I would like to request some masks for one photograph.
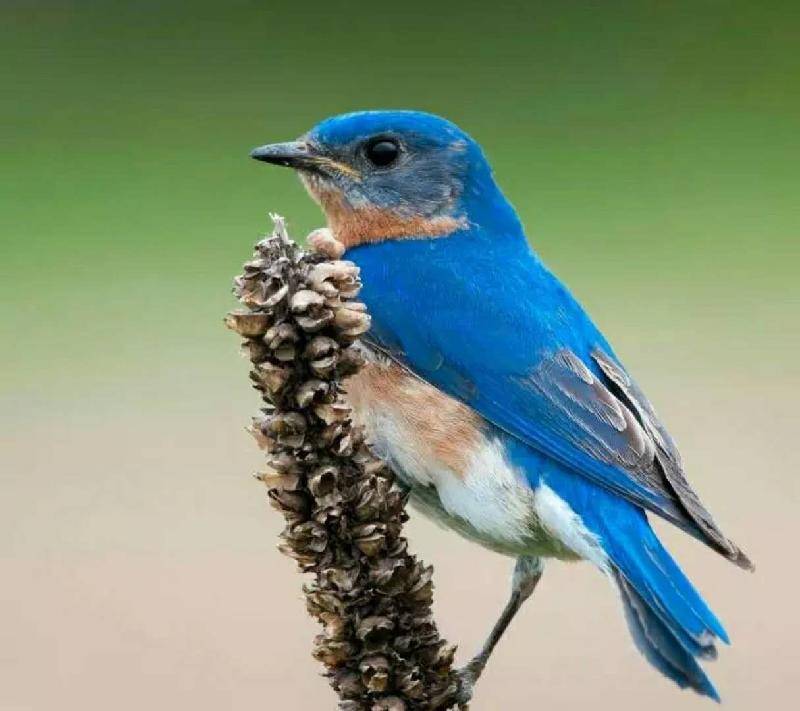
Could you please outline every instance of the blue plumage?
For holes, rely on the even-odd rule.
[[[428,381],[471,405],[495,425],[573,468],[626,495],[681,525],[685,523],[670,497],[631,478],[626,472],[589,454],[580,446],[585,440],[581,425],[533,386],[530,379],[538,366],[567,348],[597,375],[590,353],[597,347],[611,353],[609,345],[565,287],[549,272],[530,249],[521,232],[498,237],[477,225],[447,239],[391,241],[351,249],[347,256],[361,267],[365,286],[362,295],[374,319],[373,334]]]
[[[728,644],[729,638],[723,627],[659,541],[640,509],[577,475],[560,467],[542,467],[537,455],[522,451],[514,454],[517,461],[525,461],[527,471],[546,471],[540,479],[531,483],[535,486],[548,485],[580,515],[585,525],[596,535],[612,566],[612,572],[618,584],[628,624],[638,648],[655,667],[682,687],[690,687],[718,701],[719,697],[714,687],[695,659],[716,659],[715,636]]]
[[[435,116],[413,112],[364,112],[327,119],[298,143],[268,146],[253,153],[258,158],[299,168],[308,188],[325,210],[335,237],[348,248],[346,257],[360,266],[364,285],[361,295],[374,321],[368,338],[391,360],[479,416],[481,445],[473,443],[472,464],[461,472],[452,451],[431,463],[386,437],[387,457],[399,466],[421,470],[407,479],[428,485],[445,470],[452,477],[489,477],[492,463],[523,475],[528,494],[505,482],[508,510],[527,501],[540,524],[577,555],[594,561],[616,578],[633,636],[646,658],[670,679],[717,700],[719,696],[696,660],[715,658],[714,639],[728,640],[725,630],[656,537],[647,520],[645,510],[666,518],[741,566],[750,567],[749,559],[723,535],[686,481],[674,442],[597,327],[561,282],[545,266],[529,246],[515,212],[497,186],[480,147],[456,126]],[[458,529],[489,530],[481,509],[457,503],[456,485],[442,478],[439,505]],[[384,393],[386,412],[401,406]],[[401,421],[406,427],[416,419],[414,414]]]

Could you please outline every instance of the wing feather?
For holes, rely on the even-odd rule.
[[[669,487],[691,518],[719,551],[742,568],[753,569],[753,565],[745,553],[723,534],[685,477],[677,447],[658,418],[652,406],[636,384],[620,364],[615,361],[599,347],[592,351],[592,357],[616,391],[621,402],[635,414],[654,445],[655,463],[659,472],[663,478],[664,486]]]

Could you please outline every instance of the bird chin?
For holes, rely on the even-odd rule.
[[[337,230],[343,221],[343,217],[351,214],[352,209],[338,186],[326,175],[316,172],[303,170],[298,171],[301,181],[309,195],[321,208],[325,215],[328,228],[332,231],[337,239]]]
[[[335,197],[341,197],[341,191],[334,186],[327,177],[317,172],[303,170],[298,171],[300,179],[306,190],[312,199],[324,209]]]
[[[340,222],[353,212],[355,208],[351,201],[350,195],[346,197],[342,189],[337,185],[333,179],[322,173],[303,170],[299,172],[301,181],[312,199],[321,207],[329,222]]]

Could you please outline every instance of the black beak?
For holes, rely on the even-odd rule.
[[[281,166],[295,168],[311,168],[320,156],[306,143],[301,141],[292,141],[290,142],[271,144],[258,147],[251,151],[250,156],[257,160]]]

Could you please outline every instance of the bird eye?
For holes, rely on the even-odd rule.
[[[371,163],[378,167],[385,167],[391,164],[398,158],[400,151],[398,144],[393,140],[383,138],[375,140],[367,144],[365,150],[366,156]]]

